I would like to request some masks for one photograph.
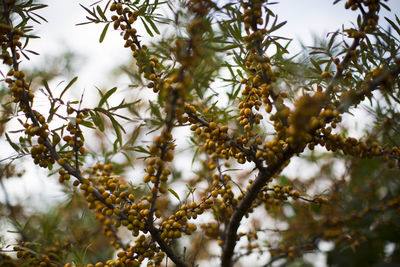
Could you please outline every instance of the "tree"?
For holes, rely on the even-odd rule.
[[[99,91],[100,99],[94,104],[84,98],[72,99],[68,92],[78,77],[73,78],[62,90],[50,83],[57,74],[25,74],[20,64],[36,52],[28,50],[33,26],[43,20],[39,10],[47,6],[32,0],[1,0],[1,22],[0,27],[3,64],[8,68],[3,76],[1,133],[18,155],[2,163],[0,181],[21,175],[16,162],[28,155],[52,177],[57,175],[70,199],[48,212],[30,214],[7,201],[2,206],[2,220],[9,219],[19,237],[11,252],[8,245],[3,248],[0,260],[2,266],[159,266],[173,262],[177,266],[196,266],[201,263],[217,262],[224,267],[239,264],[249,256],[258,255],[260,265],[287,264],[306,266],[305,254],[319,252],[321,242],[329,241],[332,247],[327,253],[327,264],[334,266],[368,266],[400,263],[400,202],[398,130],[400,69],[399,50],[400,20],[385,18],[391,27],[387,31],[378,24],[380,9],[390,10],[383,0],[347,0],[343,6],[359,14],[352,27],[329,33],[326,38],[295,56],[288,53],[289,40],[274,33],[286,23],[279,21],[270,1],[216,1],[206,0],[168,1],[99,1],[86,8],[88,23],[104,24],[100,43],[111,28],[121,33],[126,48],[132,51],[133,64],[124,68],[133,82],[128,92],[117,87]],[[351,127],[341,123],[343,117],[363,108],[370,112],[374,128],[365,129],[359,138],[348,136]],[[320,170],[305,180],[283,174],[290,162],[299,158],[307,162],[303,165],[317,164]],[[34,104],[38,93],[48,99],[46,110]],[[7,130],[9,121],[19,122],[19,130]],[[338,163],[344,163],[345,171],[339,175],[335,169]],[[99,148],[91,150],[85,145],[94,139]],[[123,97],[121,103],[112,99],[118,94]],[[162,31],[166,33],[160,38],[154,37]],[[275,229],[265,218],[274,221]]]

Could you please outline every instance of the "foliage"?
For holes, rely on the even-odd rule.
[[[0,256],[0,266],[159,266],[173,262],[177,266],[196,266],[213,258],[223,267],[246,261],[249,256],[258,256],[260,265],[310,265],[305,254],[319,252],[324,241],[333,246],[327,253],[327,264],[334,266],[369,266],[387,263],[399,263],[400,191],[399,180],[400,154],[398,133],[400,68],[399,50],[400,20],[384,18],[391,26],[387,31],[378,24],[380,9],[390,9],[383,0],[347,0],[344,7],[360,14],[352,27],[332,32],[323,40],[294,56],[287,51],[291,40],[276,34],[284,24],[273,11],[273,2],[262,0],[240,1],[217,1],[205,0],[149,1],[101,0],[83,8],[87,13],[85,24],[103,24],[98,42],[103,42],[111,29],[121,33],[126,48],[131,50],[134,64],[123,68],[133,82],[128,91],[115,87],[99,91],[98,103],[73,98],[68,94],[79,78],[74,76],[62,89],[50,85],[58,73],[52,70],[30,73],[22,71],[19,64],[37,53],[28,49],[34,25],[47,20],[39,14],[44,5],[33,0],[1,0],[0,38],[3,64],[9,69],[3,76],[1,93],[2,109],[0,132],[18,155],[1,162],[0,179],[6,202],[1,206],[2,221],[8,218],[19,237],[11,250],[5,245]],[[10,204],[3,180],[21,175],[14,166],[27,155],[64,185],[68,201],[44,213],[28,213],[23,205]],[[364,107],[371,115],[372,125],[357,138],[347,135],[350,129],[341,119]],[[283,174],[290,161],[305,160],[305,169],[315,163],[318,167],[317,173],[307,172],[308,179]],[[35,104],[38,94],[48,99],[47,111]],[[9,121],[20,124],[20,130],[8,130]],[[336,166],[344,164],[344,172],[339,175]],[[98,149],[89,149],[89,143],[95,143]]]

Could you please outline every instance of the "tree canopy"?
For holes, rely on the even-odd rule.
[[[88,6],[81,5],[87,14],[80,27],[90,24],[104,25],[98,39],[101,44],[109,31],[117,31],[123,40],[123,46],[131,52],[130,62],[121,67],[122,73],[131,79],[128,87],[101,88],[89,93],[75,87],[78,76],[59,84],[54,83],[66,71],[71,72],[69,55],[59,55],[65,70],[56,66],[41,70],[25,69],[31,57],[41,57],[29,47],[38,37],[35,28],[38,23],[48,23],[40,13],[47,5],[35,0],[0,0],[0,36],[2,65],[0,136],[15,152],[0,160],[0,179],[3,198],[0,204],[0,220],[16,238],[13,242],[1,237],[0,266],[223,266],[312,266],[323,263],[332,266],[400,266],[400,143],[399,127],[400,19],[380,16],[382,10],[390,12],[390,4],[382,0],[336,0],[331,2],[357,14],[357,19],[349,26],[339,26],[295,54],[290,52],[291,39],[277,34],[285,24],[274,11],[275,2],[264,0],[232,1],[192,0],[161,1],[137,0],[99,0]],[[28,160],[44,169],[48,176],[61,184],[67,200],[44,211],[32,211],[20,203],[13,203],[8,196],[7,182],[30,173]],[[361,110],[369,122],[354,135],[354,125]],[[313,262],[308,255],[325,255],[320,262]],[[300,164],[299,173],[289,172],[294,162]]]

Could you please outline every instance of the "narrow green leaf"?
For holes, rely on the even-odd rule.
[[[153,37],[154,37],[154,35],[151,31],[151,30],[148,26],[145,21],[141,16],[140,18],[141,20],[145,28],[145,29],[150,36]]]
[[[90,114],[94,124],[98,127],[101,132],[105,131],[104,130],[104,124],[101,118],[97,112],[90,111]]]
[[[53,117],[58,109],[59,109],[60,106],[55,107],[56,102],[54,100],[52,103],[51,101],[51,106],[49,111],[49,115],[47,119],[47,121],[48,123],[52,121]]]
[[[83,121],[81,124],[86,127],[94,129],[96,128],[92,125],[94,124],[89,121]]]
[[[96,8],[98,13],[104,21],[107,21],[107,17],[105,15],[103,11],[100,7],[101,6],[97,6]]]
[[[61,94],[59,98],[61,99],[65,92],[77,81],[78,77],[77,76],[73,78],[64,89]]]
[[[287,21],[283,21],[285,22],[282,22],[276,25],[272,26],[268,32],[270,33],[277,30],[282,27],[287,23]],[[276,18],[278,17],[277,15]]]
[[[99,102],[98,107],[102,107],[105,102],[106,104],[107,99],[117,90],[117,87],[113,87],[115,88],[112,88],[105,93],[102,97]]]
[[[52,99],[53,97],[52,93],[50,89],[47,81],[43,79],[42,82],[46,90],[49,94],[51,97]]]
[[[11,141],[11,140],[8,134],[6,132],[5,134],[6,138],[8,142],[16,152],[19,152],[20,151],[20,147],[18,145]]]
[[[151,101],[149,101],[150,107],[152,114],[154,114],[157,118],[161,118],[161,114],[159,106],[158,106]]]
[[[399,26],[397,26],[394,22],[389,19],[390,18],[385,17],[386,21],[391,25],[396,32],[400,35],[400,30]],[[398,19],[397,16],[396,14],[396,19]]]
[[[1,119],[0,122],[1,123],[5,123],[11,120],[11,118],[3,118],[5,119]]]
[[[100,44],[101,43],[103,42],[105,37],[110,24],[111,23],[107,23],[105,27],[104,27],[99,39]]]
[[[388,11],[390,12],[391,10],[391,8],[384,3],[383,2],[379,2],[380,5]]]
[[[170,188],[168,188],[168,191],[174,195],[179,201],[181,201],[178,194],[172,189]]]
[[[338,31],[337,31],[333,33],[330,40],[328,44],[328,50],[331,50],[332,46],[334,43],[334,41],[336,37],[339,33]]]
[[[44,8],[48,6],[49,5],[42,4],[38,4],[36,5],[32,5],[29,9],[29,11],[32,11]]]
[[[148,21],[150,25],[156,34],[160,34],[160,33],[152,19],[148,18],[150,17],[145,17],[146,21]]]
[[[117,137],[118,142],[122,145],[122,138],[121,129],[125,134],[125,131],[121,124],[119,124],[117,120],[115,120],[114,116],[108,111],[102,108],[98,107],[94,109],[95,111],[100,112],[106,115],[110,120],[112,124]]]
[[[320,66],[314,59],[310,58],[310,61],[314,67],[316,72],[318,73],[322,73],[322,70]]]
[[[97,18],[96,13],[95,15],[94,11],[92,11],[81,4],[79,5],[84,9],[90,14],[94,17]]]

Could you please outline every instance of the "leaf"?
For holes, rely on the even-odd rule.
[[[328,50],[331,50],[332,46],[334,43],[335,37],[340,33],[337,31],[333,33],[330,40],[328,44]]]
[[[181,201],[178,194],[172,189],[170,188],[168,188],[168,191],[176,197],[179,201],[180,203]]]
[[[113,87],[115,88],[112,88],[105,93],[102,97],[99,102],[98,107],[102,107],[105,102],[106,104],[107,99],[117,90],[117,87]]]
[[[391,25],[396,32],[400,35],[400,29],[394,22],[389,19],[390,18],[385,17],[386,21]],[[396,18],[398,21],[398,18],[396,14]]]
[[[57,106],[55,109],[55,105],[56,103],[57,102],[53,101],[52,100],[51,105],[49,112],[49,115],[47,119],[47,121],[48,123],[52,121],[53,117],[58,109],[59,109],[60,106]]]
[[[105,15],[103,11],[100,7],[101,6],[97,6],[97,11],[98,13],[104,21],[107,21],[107,17]]]
[[[315,68],[315,71],[318,73],[322,73],[322,70],[320,66],[314,59],[310,58],[310,61]]]
[[[384,2],[379,2],[380,5],[388,11],[390,12],[391,11],[390,7],[383,3]]]
[[[80,124],[82,125],[89,128],[95,129],[95,127],[94,127],[92,122],[88,121],[84,121]]]
[[[193,165],[197,158],[199,150],[199,149],[200,148],[196,149],[192,159],[191,165],[193,166]]]
[[[16,144],[12,142],[8,134],[6,133],[5,132],[6,138],[8,142],[16,152],[19,152],[20,151],[20,147]]]
[[[142,17],[140,17],[141,20],[145,28],[145,29],[150,36],[153,37],[154,37],[154,35],[151,31],[151,30],[146,23]]]
[[[49,94],[51,97],[52,99],[53,97],[52,93],[50,89],[47,81],[43,79],[42,82],[46,90]]]
[[[78,77],[77,76],[73,78],[64,89],[61,94],[59,98],[61,99],[64,93],[77,81]]]
[[[269,33],[270,33],[277,30],[282,27],[287,23],[287,21],[283,21],[285,22],[282,22],[277,25],[272,26],[269,31]],[[276,18],[278,17],[277,15]]]
[[[140,125],[134,129],[132,133],[130,138],[129,139],[125,144],[124,147],[128,145],[129,144],[134,144],[140,133],[142,125]]]
[[[215,207],[212,207],[213,214],[216,220],[219,221],[220,220],[220,216],[218,210],[215,209]]]
[[[154,114],[157,118],[161,118],[161,114],[159,106],[158,106],[151,101],[149,101],[150,107],[152,114]]]
[[[145,17],[146,21],[148,21],[150,25],[154,31],[155,33],[160,34],[160,33],[155,24],[149,17]]]
[[[187,190],[188,188],[188,193],[185,198],[186,201],[192,193],[193,194],[195,192],[196,188],[192,188],[187,184],[186,183]]]
[[[2,124],[7,122],[11,120],[11,118],[3,118],[5,119],[1,119],[0,122]]]
[[[106,115],[110,120],[112,124],[117,137],[117,141],[122,145],[122,139],[121,128],[124,133],[125,133],[125,131],[121,124],[119,124],[117,120],[115,120],[114,116],[113,118],[113,114],[112,114],[108,111],[102,108],[98,107],[94,110],[100,112]]]
[[[135,146],[131,147],[126,147],[125,149],[127,150],[131,150],[142,153],[149,154],[151,153],[149,152],[151,151],[147,150],[141,146]]]
[[[101,132],[104,132],[104,124],[101,118],[97,112],[90,111],[90,114],[94,124],[98,127]]]
[[[30,58],[26,55],[27,54],[22,51],[20,51],[23,56],[28,60],[30,60]]]
[[[103,42],[105,37],[110,24],[111,23],[107,23],[105,27],[104,27],[99,39],[100,44],[101,43]]]
[[[92,11],[81,4],[79,5],[84,9],[90,14],[94,17],[97,18],[96,14]]]
[[[29,11],[39,10],[40,9],[45,8],[49,5],[41,4],[35,4],[37,5],[32,5],[29,9]]]

